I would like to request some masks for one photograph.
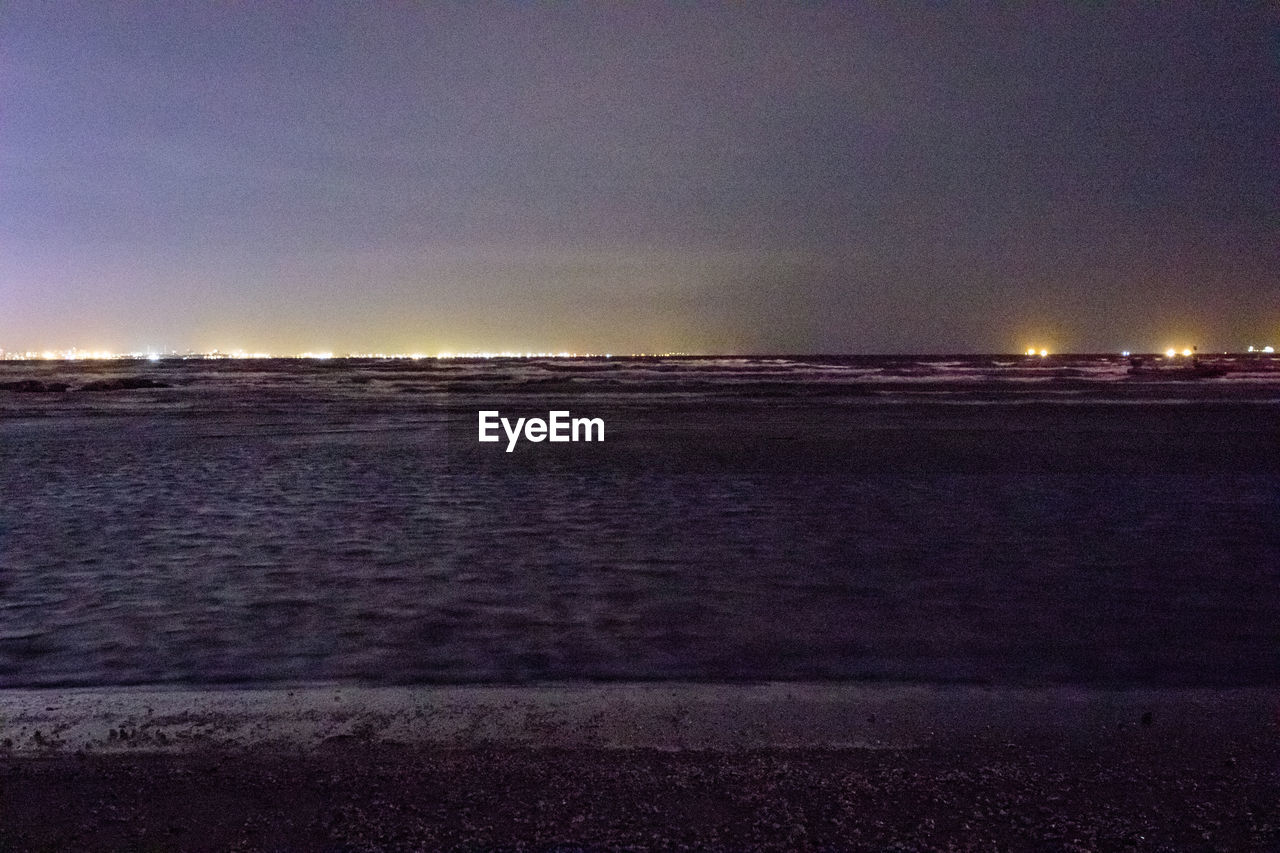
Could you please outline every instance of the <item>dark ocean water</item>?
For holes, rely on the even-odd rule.
[[[1214,685],[1280,684],[1280,360],[1226,358],[1227,375],[1202,380],[1128,376],[1126,359],[1106,357],[856,357],[465,361],[194,361],[0,364],[0,382],[66,382],[66,392],[0,391],[0,686],[182,682],[192,684],[342,680],[384,683],[609,679],[887,679],[947,682]],[[475,413],[483,408],[518,418],[560,409],[606,421],[604,444],[479,444]],[[86,384],[141,377],[166,387],[85,390]]]

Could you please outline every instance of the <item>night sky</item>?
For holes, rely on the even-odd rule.
[[[1175,344],[1218,350],[1280,342],[1280,5],[1230,4],[868,4],[706,5],[702,4],[32,3],[0,4],[0,348],[400,351],[508,349],[722,352],[1014,352],[1033,344],[1063,351],[1157,350]]]

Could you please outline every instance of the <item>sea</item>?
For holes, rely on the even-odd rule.
[[[1125,357],[1056,355],[253,360],[213,359],[0,362],[0,687],[72,686],[640,682],[873,681],[994,685],[1251,686],[1280,684],[1280,359],[1256,354],[1205,359],[1226,371],[1218,377],[1163,371],[1132,375]],[[561,411],[604,421],[603,442],[479,442],[480,411],[515,420]]]

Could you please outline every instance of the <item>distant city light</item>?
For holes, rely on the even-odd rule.
[[[322,360],[346,358],[393,360],[400,359],[465,359],[526,358],[550,359],[611,358],[613,353],[605,354],[571,352],[529,351],[440,352],[433,356],[418,352],[407,354],[375,352],[348,353],[341,355],[330,352],[305,352],[292,355],[278,355],[264,352],[228,351],[214,350],[199,352],[192,351],[159,353],[151,351],[144,352],[116,353],[108,351],[87,351],[75,349],[63,351],[35,351],[11,352],[0,349],[0,360],[146,360],[154,363],[165,358],[186,359],[256,359],[293,358]],[[659,355],[664,356],[685,356],[683,352],[668,352],[659,354],[633,352],[633,356]]]
[[[1263,347],[1262,352],[1264,353],[1271,354],[1275,352],[1275,350],[1273,346],[1268,345]]]
[[[262,352],[248,352],[242,349],[229,350],[186,351],[170,350],[158,353],[153,350],[118,353],[102,350],[82,350],[74,347],[67,350],[47,350],[7,351],[0,347],[0,361],[24,361],[133,360],[155,362],[165,359],[191,360],[258,359],[305,359],[318,360],[341,359],[463,359],[563,359],[612,358],[615,354],[562,351],[498,351],[464,352],[441,351],[434,356],[422,353],[352,352],[338,354],[331,351],[285,354]],[[658,353],[630,353],[629,357],[688,357],[688,352],[669,351]]]
[[[1190,357],[1193,353],[1193,350],[1190,348],[1183,348],[1181,355]]]
[[[1174,358],[1177,354],[1177,350],[1171,347],[1165,351],[1165,356],[1169,358]]]

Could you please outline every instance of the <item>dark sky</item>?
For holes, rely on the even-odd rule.
[[[1073,351],[1280,343],[1280,6],[1274,3],[977,4],[739,4],[41,3],[0,3],[0,347],[427,351],[505,349],[785,352],[1015,351],[1032,344]]]

